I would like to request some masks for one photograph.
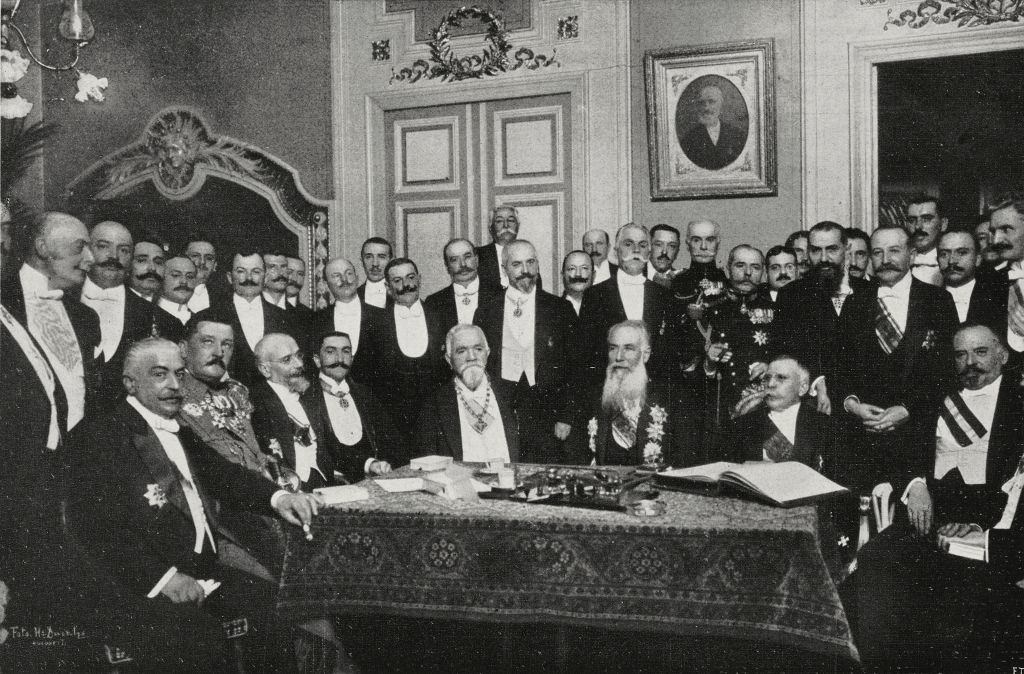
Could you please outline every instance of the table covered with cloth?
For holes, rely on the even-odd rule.
[[[854,660],[859,658],[839,595],[822,554],[818,517],[814,506],[779,509],[737,499],[663,491],[659,498],[668,506],[665,515],[642,518],[619,512],[493,500],[457,501],[423,492],[388,493],[368,479],[369,500],[322,509],[312,525],[313,541],[306,541],[301,530],[290,531],[278,600],[279,613],[287,617],[375,614],[498,622],[530,622],[702,636],[719,635],[770,642]]]

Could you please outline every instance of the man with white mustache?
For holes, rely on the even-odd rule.
[[[441,385],[427,400],[420,413],[417,435],[417,446],[420,453],[451,456],[457,461],[477,462],[502,461],[507,463],[519,461],[519,435],[512,404],[515,386],[497,377],[491,379],[486,370],[490,350],[483,330],[476,325],[457,324],[448,331],[445,341],[445,358],[454,373],[452,380]]]

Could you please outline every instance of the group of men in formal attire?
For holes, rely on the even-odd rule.
[[[11,555],[0,562],[0,577],[12,591],[10,614],[26,624],[57,620],[61,596],[78,596],[109,645],[163,668],[217,668],[223,651],[223,622],[244,614],[261,638],[253,663],[288,654],[295,634],[336,645],[328,621],[286,627],[272,620],[273,587],[284,554],[281,521],[307,526],[321,503],[311,490],[383,474],[417,456],[442,453],[458,460],[679,467],[717,460],[802,461],[863,495],[886,483],[903,504],[896,524],[865,547],[857,574],[859,635],[868,662],[882,662],[942,603],[999,619],[974,632],[988,637],[1019,625],[1020,539],[1024,518],[1014,517],[1024,475],[1020,364],[1024,340],[1024,197],[1011,195],[991,207],[980,226],[951,226],[932,196],[911,201],[904,227],[881,228],[869,235],[826,220],[766,251],[738,244],[719,268],[720,225],[699,219],[685,226],[624,224],[613,235],[594,229],[563,259],[560,296],[543,289],[536,247],[519,236],[519,213],[508,205],[493,209],[487,245],[453,238],[440,251],[452,284],[423,299],[418,265],[381,237],[368,238],[361,248],[362,284],[356,265],[342,257],[327,262],[322,274],[333,301],[314,312],[299,300],[306,274],[303,260],[277,251],[235,251],[227,273],[218,273],[219,252],[207,240],[192,240],[179,254],[110,220],[88,228],[72,215],[51,212],[17,224],[3,271],[0,504],[26,516],[0,525]],[[978,546],[985,552],[974,593],[945,593],[897,624],[873,593],[900,583],[952,581],[967,563],[946,553],[951,543]],[[692,259],[685,271],[674,268],[683,243]],[[123,610],[139,618],[126,626]]]

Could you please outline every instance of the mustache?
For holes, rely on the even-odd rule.
[[[980,375],[985,374],[985,370],[976,365],[971,364],[966,366],[960,374],[961,377],[966,377],[972,375]]]
[[[249,280],[244,280],[246,281],[242,281],[237,285],[244,287],[259,287],[259,283],[258,285],[255,281]]]
[[[962,267],[957,265],[950,264],[945,269],[944,273],[957,272],[963,272],[967,271]]]
[[[191,288],[187,285],[181,285],[174,288],[175,293],[176,292],[181,291],[187,291]]]
[[[589,277],[576,276],[574,277],[569,277],[568,280],[569,283],[584,283],[589,281]]]
[[[400,289],[396,290],[396,294],[404,294],[418,291],[419,289],[418,285],[403,285]]]
[[[289,277],[285,276],[278,276],[270,280],[270,282],[274,283],[283,281],[287,283],[289,279]]]
[[[94,265],[96,267],[102,269],[107,269],[117,271],[123,271],[127,268],[115,258],[110,258]]]
[[[891,263],[884,263],[879,265],[875,272],[887,271],[891,271],[898,272],[903,270],[899,267]]]
[[[227,366],[225,362],[222,357],[215,356],[208,361],[206,365],[209,366],[214,365],[218,365],[227,370]]]
[[[164,277],[154,271],[155,272],[146,272],[135,276],[136,279],[141,281],[144,280],[153,280],[162,282]]]
[[[791,277],[785,274],[782,274],[777,277],[776,281],[791,281],[792,279]]]
[[[925,230],[918,228],[913,231],[911,235],[913,237],[926,237],[930,234]]]
[[[995,242],[997,243],[992,243],[988,246],[988,250],[1000,252],[1005,250],[1009,250],[1013,247],[1007,242]]]
[[[294,282],[289,281],[287,285],[291,288],[301,289],[303,284],[299,284]]]
[[[666,254],[662,253],[664,254],[660,254],[654,259],[659,260],[671,261],[673,259],[672,258]]]
[[[470,273],[477,270],[473,268],[466,266],[461,266],[456,269],[455,273],[458,274]]]
[[[339,368],[344,369],[349,369],[351,366],[351,364],[341,360],[337,360],[339,361],[329,362],[324,364],[322,369],[326,370],[330,370]]]
[[[536,278],[537,275],[530,272],[524,272],[515,278],[517,281]]]

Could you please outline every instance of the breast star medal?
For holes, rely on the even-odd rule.
[[[147,485],[147,490],[143,495],[148,501],[149,505],[160,508],[168,502],[166,496],[158,483],[152,483]]]
[[[467,295],[462,297],[462,303],[467,306],[471,304],[471,298]]]

